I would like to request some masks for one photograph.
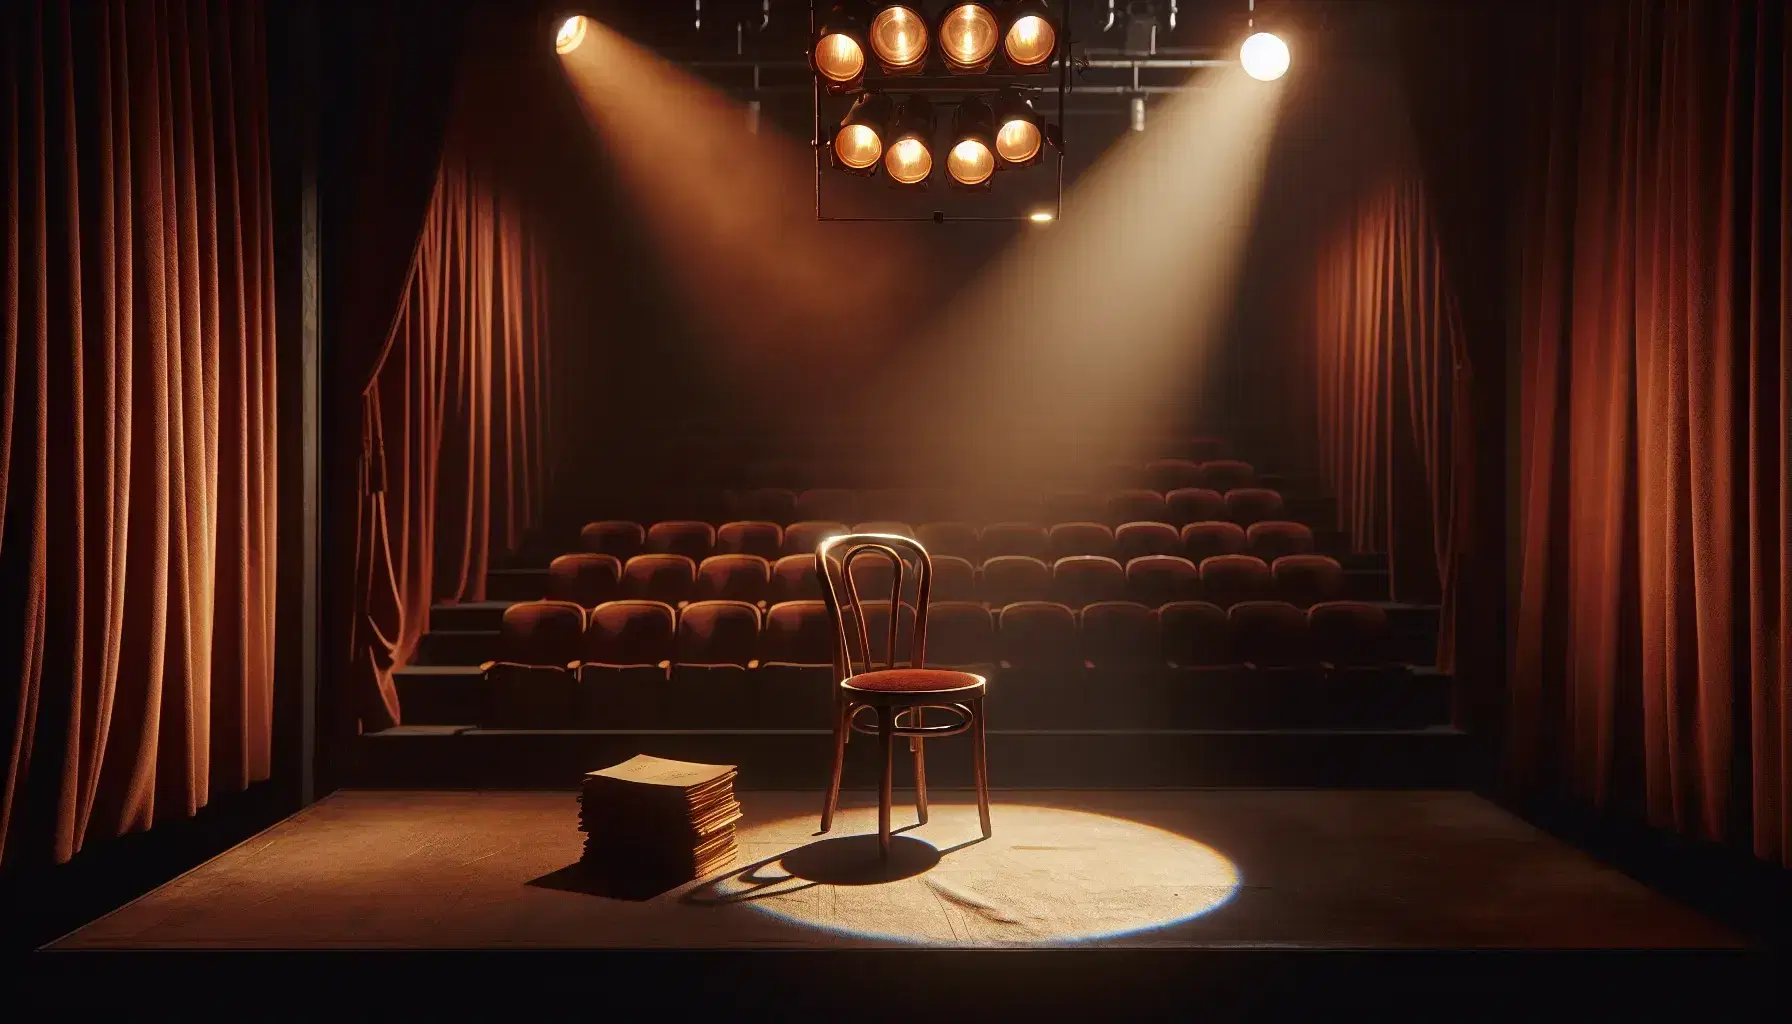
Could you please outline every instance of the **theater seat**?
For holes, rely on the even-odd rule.
[[[1240,601],[1227,611],[1234,650],[1251,666],[1260,669],[1290,669],[1307,667],[1312,664],[1306,614],[1286,601]]]
[[[1227,668],[1237,665],[1238,659],[1232,648],[1226,611],[1214,604],[1202,601],[1180,601],[1166,604],[1159,609],[1160,632],[1166,664],[1173,670],[1203,671]]]
[[[1219,492],[1204,488],[1182,488],[1169,492],[1166,496],[1168,523],[1181,528],[1191,523],[1222,520],[1225,516],[1224,497]]]
[[[1191,460],[1179,458],[1164,458],[1147,462],[1145,469],[1150,486],[1160,492],[1167,493],[1180,489],[1202,487],[1203,477],[1200,466]]]
[[[1005,556],[1025,556],[1043,561],[1048,557],[1050,550],[1049,534],[1045,527],[1033,523],[1011,522],[997,522],[982,528],[980,539],[980,553],[985,563],[994,558]]]
[[[670,708],[664,691],[675,650],[676,613],[670,605],[655,601],[624,600],[607,602],[593,609],[579,648],[581,661],[578,672],[580,723],[603,728],[646,728],[670,722]]]
[[[694,598],[698,601],[740,601],[760,606],[769,601],[771,566],[765,559],[756,555],[740,554],[725,554],[708,557],[698,566]]]
[[[933,574],[931,584],[930,601],[973,602],[978,599],[975,569],[971,562],[963,558],[947,555],[937,555],[932,557]]]
[[[1166,522],[1169,514],[1166,500],[1162,494],[1149,490],[1135,489],[1116,492],[1108,498],[1106,522],[1117,528],[1124,524],[1136,522]]]
[[[1206,521],[1188,524],[1182,528],[1181,535],[1184,556],[1198,566],[1208,558],[1223,555],[1244,554],[1248,545],[1247,536],[1243,528],[1234,523]]]
[[[1203,598],[1225,609],[1239,602],[1269,599],[1272,592],[1272,579],[1269,567],[1259,559],[1246,555],[1219,555],[1204,559],[1199,565]]]
[[[1137,558],[1149,555],[1179,555],[1184,550],[1177,530],[1164,522],[1125,522],[1115,532],[1114,557],[1124,565]]]
[[[752,696],[754,722],[765,728],[826,728],[832,721],[835,675],[833,660],[836,641],[831,620],[822,600],[775,603],[766,613],[761,636],[761,659]]]
[[[925,662],[927,666],[972,672],[987,677],[992,674],[997,658],[994,616],[979,603],[946,600],[930,603],[925,641]]]
[[[1370,603],[1355,601],[1330,601],[1314,604],[1307,613],[1312,652],[1315,658],[1334,669],[1367,669],[1384,667],[1391,662],[1387,641],[1387,619],[1384,609]]]
[[[772,565],[768,601],[774,604],[789,602],[822,601],[823,594],[817,573],[815,555],[793,554],[780,558]]]
[[[574,553],[557,556],[549,565],[546,598],[553,600],[571,602],[587,609],[618,596],[622,564],[616,556],[594,553]]]
[[[1112,530],[1103,523],[1086,522],[1060,522],[1050,528],[1048,552],[1052,560],[1078,555],[1094,555],[1111,557],[1114,549],[1114,536]]]
[[[1343,572],[1338,562],[1326,556],[1316,555],[1291,555],[1277,558],[1271,567],[1276,595],[1280,599],[1303,609],[1315,604],[1340,598],[1343,586]]]
[[[716,530],[706,522],[682,520],[655,523],[646,531],[645,553],[682,555],[696,563],[710,556],[715,550]]]
[[[771,562],[781,556],[783,540],[783,529],[775,521],[734,521],[723,525],[717,530],[716,554],[743,554],[754,555]]]
[[[497,641],[498,659],[482,665],[488,700],[484,724],[496,727],[524,728],[563,727],[571,723],[575,712],[575,675],[586,614],[580,605],[563,601],[525,601],[511,605],[504,610]]]
[[[757,667],[760,621],[758,607],[742,601],[710,600],[692,602],[679,613],[677,641],[668,694],[680,712],[679,723],[692,728],[739,728],[750,724],[751,704],[748,686],[748,671]]]
[[[1050,569],[1042,560],[1025,556],[1005,555],[986,560],[982,566],[979,593],[982,602],[995,609],[1017,602],[1044,600],[1049,592],[1051,573]]]
[[[1286,507],[1279,492],[1260,488],[1244,487],[1231,489],[1225,493],[1226,517],[1233,522],[1246,527],[1259,522],[1282,519]]]
[[[696,565],[690,557],[674,554],[641,554],[625,561],[621,582],[621,595],[627,599],[658,601],[676,606],[693,598],[695,589]]]
[[[1157,612],[1143,605],[1124,601],[1105,601],[1084,606],[1080,614],[1080,642],[1085,668],[1103,670],[1157,670],[1163,663]]]
[[[645,542],[646,529],[634,521],[606,520],[587,523],[580,531],[580,546],[586,552],[612,555],[622,561],[642,552]]]
[[[849,530],[846,522],[822,520],[813,521],[805,520],[791,523],[784,531],[782,551],[786,555],[807,555],[812,557],[823,540],[829,537],[848,534]]]
[[[1146,555],[1129,560],[1125,567],[1127,596],[1129,600],[1155,608],[1172,602],[1198,600],[1201,594],[1198,567],[1188,559],[1173,555]]]
[[[1095,555],[1074,555],[1058,559],[1052,566],[1052,578],[1049,593],[1049,599],[1075,609],[1097,602],[1122,600],[1125,593],[1125,573],[1120,563],[1111,558]]]
[[[1250,463],[1228,459],[1216,459],[1203,462],[1200,466],[1200,486],[1217,491],[1224,492],[1234,489],[1251,487],[1255,480],[1255,469]]]
[[[1314,536],[1312,530],[1304,524],[1285,521],[1274,520],[1254,523],[1247,529],[1247,552],[1271,563],[1282,556],[1311,554],[1314,549]]]
[[[916,538],[931,556],[952,556],[968,560],[980,558],[978,533],[975,527],[968,523],[951,521],[925,523],[917,528]]]
[[[1022,728],[1073,727],[1083,722],[1083,680],[1075,614],[1066,606],[1049,602],[1027,601],[1006,605],[998,614],[999,684],[992,682],[987,700],[1000,711],[1004,724]]]

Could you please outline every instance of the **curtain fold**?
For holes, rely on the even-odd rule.
[[[1561,27],[1524,224],[1519,592],[1514,622],[1510,762],[1513,781],[1533,796],[1566,799],[1705,839],[1749,846],[1757,856],[1792,864],[1792,367],[1792,280],[1789,276],[1787,117],[1789,29],[1782,4],[1744,0],[1703,3],[1607,0]]]
[[[203,808],[213,790],[238,790],[269,776],[274,635],[276,436],[271,180],[262,10],[258,3],[197,0],[69,4],[26,1],[5,6],[0,134],[4,279],[0,300],[4,391],[0,399],[0,674],[5,680],[0,719],[9,748],[0,800],[0,863],[67,861],[90,840],[134,831]]]
[[[436,602],[482,601],[493,558],[520,545],[525,530],[538,521],[547,482],[546,449],[551,413],[549,303],[541,232],[520,198],[502,146],[494,147],[479,114],[464,111],[448,142],[391,331],[361,399],[361,451],[357,474],[359,502],[353,579],[357,588],[348,689],[361,730],[374,731],[403,721],[392,673],[411,658]]]
[[[1357,550],[1387,551],[1394,600],[1442,604],[1438,661],[1445,670],[1453,670],[1461,545],[1468,534],[1464,476],[1471,474],[1473,441],[1467,409],[1470,368],[1465,335],[1423,188],[1413,176],[1391,176],[1368,188],[1319,251],[1312,334],[1319,471],[1338,501],[1340,525]]]

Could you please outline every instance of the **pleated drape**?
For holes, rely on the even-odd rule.
[[[550,415],[548,294],[540,237],[490,161],[473,159],[453,140],[441,165],[407,284],[383,356],[363,397],[360,496],[355,577],[360,586],[350,683],[362,729],[372,730],[400,723],[402,714],[390,673],[407,662],[428,625],[433,603],[483,600],[487,572],[495,554],[515,548],[540,514],[547,477],[545,448]]]
[[[1320,474],[1338,500],[1339,522],[1357,550],[1388,552],[1395,600],[1444,604],[1438,662],[1452,669],[1461,545],[1469,534],[1463,476],[1472,464],[1467,392],[1472,382],[1465,336],[1422,187],[1412,178],[1395,177],[1367,190],[1320,249],[1312,328],[1314,394]]]
[[[1521,578],[1514,627],[1511,759],[1514,781],[1536,796],[1568,799],[1706,839],[1748,846],[1760,857],[1792,864],[1792,255],[1786,58],[1792,39],[1779,2],[1612,0],[1562,25],[1525,225],[1522,344],[1522,517],[1517,525]]]
[[[4,389],[0,396],[0,593],[0,728],[9,746],[0,798],[0,855],[8,864],[67,860],[91,840],[143,829],[167,817],[193,815],[216,790],[238,790],[269,775],[274,634],[276,434],[271,186],[262,10],[254,0],[141,0],[72,4],[19,0],[4,7],[4,94],[0,94],[0,237],[5,267],[0,303]]]

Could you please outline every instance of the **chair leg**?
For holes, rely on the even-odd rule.
[[[878,709],[879,723],[879,738],[883,764],[879,800],[879,841],[880,855],[885,861],[889,857],[891,834],[894,734],[894,708],[881,705]]]
[[[843,771],[844,751],[850,729],[851,705],[843,700],[837,703],[834,743],[834,756],[828,790],[825,795],[819,831],[823,833],[830,831],[833,817],[836,811]]]
[[[988,784],[986,724],[982,699],[978,699],[971,704],[974,721],[972,733],[973,745],[974,774],[982,834],[987,839],[992,833],[989,805]]]
[[[917,820],[920,825],[928,824],[929,814],[924,748],[922,739],[917,737],[912,739],[913,760],[915,777]],[[916,707],[914,711],[914,726],[919,727],[924,726],[924,709]]]

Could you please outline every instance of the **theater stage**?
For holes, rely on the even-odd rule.
[[[936,793],[931,823],[902,832],[887,869],[876,858],[873,810],[858,793],[830,836],[815,836],[817,794],[746,791],[738,862],[725,873],[644,899],[595,894],[577,870],[576,797],[570,792],[341,791],[51,946],[58,969],[77,971],[83,952],[105,950],[581,949],[837,950],[874,948],[1059,947],[1169,951],[1458,950],[1738,950],[1738,937],[1469,793],[1458,791],[1340,790],[1018,791],[996,793],[993,837],[980,841],[968,793]],[[913,823],[912,805],[898,808],[897,826]]]

